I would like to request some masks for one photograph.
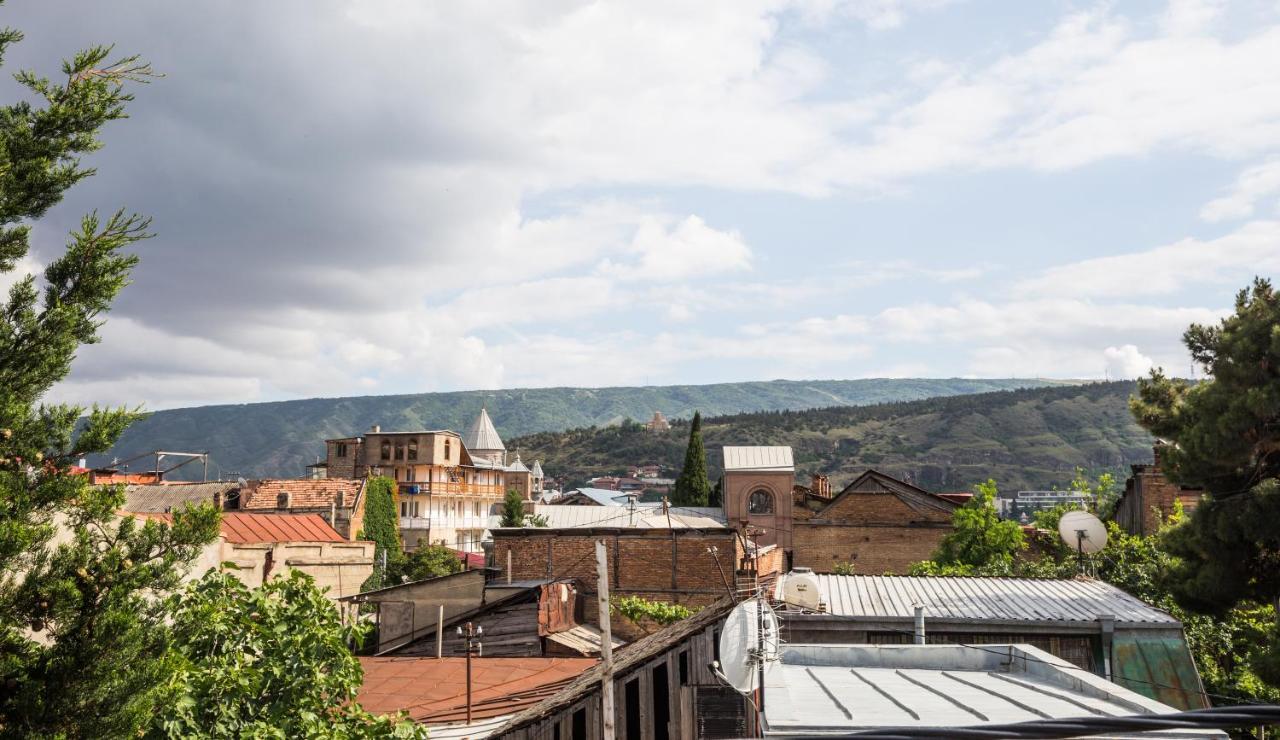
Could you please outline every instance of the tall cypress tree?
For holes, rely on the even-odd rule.
[[[1251,288],[1238,294],[1234,313],[1216,326],[1191,325],[1183,339],[1194,360],[1206,368],[1212,379],[1194,384],[1168,377],[1158,370],[1139,384],[1139,396],[1131,401],[1131,409],[1140,424],[1167,442],[1161,463],[1171,479],[1184,485],[1204,487],[1207,496],[1183,525],[1170,530],[1163,544],[1176,558],[1165,579],[1179,604],[1194,611],[1222,615],[1241,602],[1253,601],[1275,605],[1280,614],[1280,469],[1280,298],[1269,281],[1257,278]],[[1280,687],[1280,625],[1273,625],[1270,651],[1253,659],[1255,671],[1267,681]]]
[[[672,493],[672,503],[678,506],[708,506],[712,489],[707,476],[707,468],[706,455],[701,433],[701,418],[699,412],[695,412],[691,423],[689,440],[682,470],[675,483]]]
[[[50,388],[68,375],[78,346],[98,341],[97,329],[138,259],[124,250],[147,235],[148,219],[118,211],[108,217],[84,216],[61,254],[47,263],[42,287],[30,275],[16,280],[0,304],[0,734],[9,737],[134,737],[149,722],[171,671],[164,603],[155,596],[176,587],[183,570],[218,533],[218,512],[209,506],[174,513],[171,525],[116,516],[124,504],[123,486],[94,487],[70,468],[81,455],[106,452],[139,414],[126,409],[83,408],[43,402]],[[64,62],[57,82],[24,71],[16,76],[31,100],[0,106],[0,275],[13,271],[27,254],[33,222],[61,200],[66,190],[95,172],[79,159],[102,146],[98,136],[105,123],[125,117],[128,84],[150,76],[150,67],[131,56],[112,63],[110,47],[93,47]],[[17,30],[1,29],[0,56],[23,37]]]

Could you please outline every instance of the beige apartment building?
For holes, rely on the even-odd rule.
[[[508,489],[515,488],[527,501],[541,484],[518,458],[507,464],[507,450],[484,409],[463,436],[448,430],[385,432],[376,426],[363,436],[326,440],[326,468],[328,477],[362,478],[369,475],[384,475],[398,481],[401,534],[406,548],[412,549],[423,543],[442,544],[467,552],[479,552],[492,514],[496,513]]]

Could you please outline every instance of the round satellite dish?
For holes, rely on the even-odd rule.
[[[1066,545],[1073,550],[1085,553],[1095,553],[1100,551],[1105,547],[1107,540],[1106,528],[1098,518],[1089,512],[1076,510],[1065,513],[1059,521],[1058,530],[1061,537]]]
[[[756,689],[758,674],[758,657],[763,646],[763,657],[766,662],[778,659],[778,620],[770,607],[759,600],[750,600],[740,604],[730,612],[722,629],[719,645],[721,671],[728,683],[741,693],[748,693]],[[760,641],[758,625],[762,620],[764,625],[764,640]]]

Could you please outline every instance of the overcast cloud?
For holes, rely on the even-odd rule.
[[[1280,11],[1274,3],[1036,4],[1038,12],[1000,2],[824,1],[425,3],[408,0],[283,0],[270,2],[9,0],[0,16],[28,34],[6,62],[50,73],[74,49],[104,41],[146,56],[166,77],[138,90],[131,119],[109,127],[97,177],[78,187],[37,229],[33,268],[47,260],[82,211],[123,205],[154,216],[157,233],[96,346],[85,349],[58,398],[166,406],[302,397],[541,385],[599,385],[884,375],[1114,377],[1160,365],[1187,370],[1179,336],[1189,321],[1215,321],[1254,274],[1280,275]]]

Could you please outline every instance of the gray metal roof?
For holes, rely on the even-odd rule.
[[[725,471],[789,472],[794,470],[792,448],[788,446],[724,446],[723,451]]]
[[[125,491],[126,500],[122,510],[127,512],[148,513],[161,513],[182,508],[188,504],[212,503],[216,495],[220,494],[225,499],[234,497],[238,482],[224,482],[145,485],[127,485]]]
[[[532,476],[536,479],[540,479],[544,478],[544,473],[541,464],[540,460],[535,460],[531,469]]]
[[[765,736],[807,735],[853,731],[871,728],[935,728],[1023,722],[1041,719],[1169,713],[1174,709],[1093,675],[1030,645],[987,645],[983,649],[936,645],[892,646],[799,645],[785,648],[781,663],[770,665],[765,677]],[[1108,738],[1178,737],[1183,738],[1226,738],[1222,731],[1181,730],[1156,733],[1107,733]]]
[[[980,577],[921,577],[818,574],[819,590],[825,595],[830,613],[837,616],[876,619],[913,619],[915,603],[924,604],[926,619],[942,619],[1017,622],[1096,622],[1100,615],[1113,615],[1117,624],[1136,623],[1176,626],[1181,624],[1171,616],[1102,581]]]
[[[549,529],[556,529],[600,527],[605,528],[666,529],[698,528],[703,529],[720,529],[725,527],[725,517],[722,509],[710,507],[672,509],[669,516],[663,514],[659,505],[638,505],[633,513],[629,507],[609,506],[551,505],[535,504],[528,513],[546,518]],[[501,517],[490,516],[489,529],[499,528]]]
[[[486,409],[482,408],[481,412],[463,436],[463,442],[468,451],[475,452],[497,451],[506,449],[488,414]]]

